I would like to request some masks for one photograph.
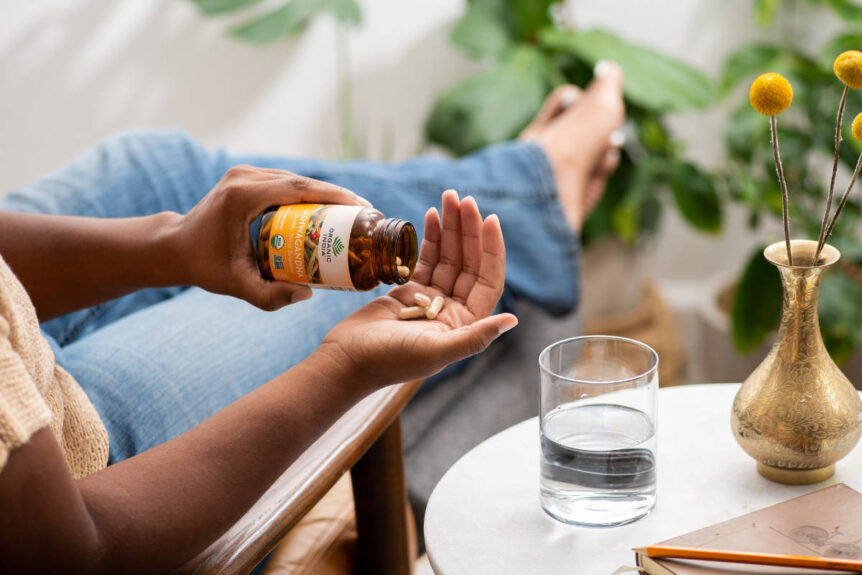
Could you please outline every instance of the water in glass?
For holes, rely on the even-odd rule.
[[[564,404],[547,413],[542,420],[541,431],[542,469],[541,480],[542,507],[554,518],[570,524],[609,527],[629,523],[646,515],[656,503],[656,437],[654,421],[645,413],[631,407],[597,402],[589,405]]]

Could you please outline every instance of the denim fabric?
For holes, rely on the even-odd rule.
[[[210,152],[179,131],[133,131],[113,137],[60,170],[6,196],[0,208],[15,211],[107,217],[131,217],[163,211],[187,212],[211,189],[229,167],[241,163],[282,169],[345,186],[365,197],[388,216],[411,220],[419,233],[426,208],[439,204],[440,193],[449,187],[476,198],[483,214],[498,213],[507,245],[507,297],[527,297],[555,315],[571,311],[578,301],[579,243],[569,229],[557,203],[552,170],[543,152],[534,144],[508,143],[492,146],[463,159],[419,158],[396,165],[355,162],[340,163],[278,157],[237,155],[221,150]],[[367,294],[316,290],[312,299],[268,314],[240,300],[186,287],[145,290],[46,322],[42,329],[54,348],[58,363],[67,369],[83,387],[109,430],[112,462],[122,460],[181,434],[233,401],[297,363],[313,351],[331,327],[350,312],[389,288],[385,285]]]

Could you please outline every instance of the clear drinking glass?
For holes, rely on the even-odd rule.
[[[630,523],[644,516],[654,507],[656,496],[656,407],[658,383],[658,355],[649,346],[627,338],[608,336],[584,336],[559,341],[544,349],[539,356],[540,377],[541,485],[541,506],[548,514],[560,521],[580,526],[609,527]]]

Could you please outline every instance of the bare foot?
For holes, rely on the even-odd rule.
[[[619,164],[619,151],[611,142],[611,134],[622,125],[625,113],[622,95],[622,71],[617,65],[609,62],[600,62],[596,67],[595,78],[584,92],[573,86],[562,86],[551,93],[535,119],[520,135],[518,139],[534,141],[543,148],[553,168],[560,202],[569,225],[576,233],[580,231],[584,220],[601,199],[607,180]]]

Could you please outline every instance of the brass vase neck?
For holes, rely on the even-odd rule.
[[[783,301],[782,318],[776,340],[781,346],[789,346],[797,350],[803,345],[810,352],[821,352],[824,347],[819,325],[818,314],[818,299],[820,284],[825,266],[803,268],[779,266],[783,290]]]
[[[792,358],[801,352],[805,354],[826,354],[819,326],[817,302],[823,272],[839,260],[840,254],[833,246],[825,245],[820,254],[818,263],[813,261],[817,250],[817,242],[808,240],[795,240],[790,243],[794,265],[788,265],[786,245],[782,242],[771,245],[764,250],[764,257],[779,269],[783,288],[783,304],[782,317],[776,340],[778,346]]]

